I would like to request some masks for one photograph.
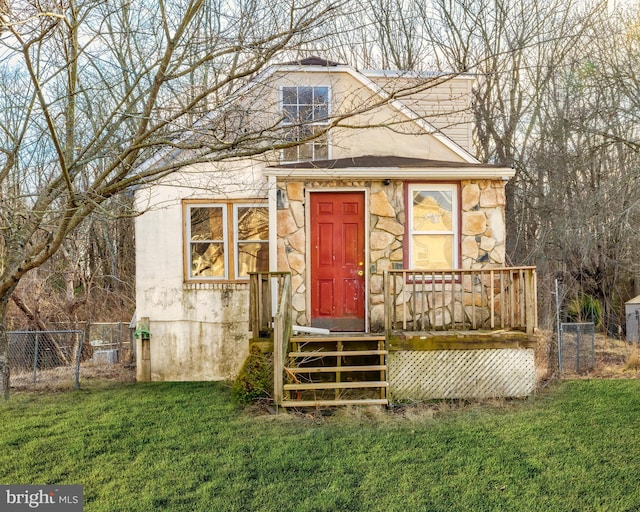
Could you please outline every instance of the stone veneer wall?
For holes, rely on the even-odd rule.
[[[369,191],[369,275],[368,292],[371,330],[380,330],[384,324],[383,274],[385,270],[403,267],[403,243],[405,234],[404,185],[403,181],[394,181],[388,186],[379,181],[337,181],[280,182],[278,191],[277,235],[278,270],[292,272],[294,321],[298,325],[307,325],[306,304],[307,295],[306,268],[305,190],[340,189],[352,188]],[[468,269],[505,265],[505,180],[462,180],[461,184],[461,241],[462,269]]]

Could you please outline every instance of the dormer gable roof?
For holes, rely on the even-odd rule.
[[[343,72],[348,74],[383,101],[405,115],[409,121],[418,125],[424,132],[429,134],[468,163],[475,164],[481,163],[473,155],[435,127],[400,100],[393,97],[368,76],[373,71],[362,72],[351,66],[315,56],[309,57],[286,63],[272,65],[257,75],[248,83],[233,94],[235,98],[241,97],[248,94],[252,88],[264,82],[278,72],[290,72],[299,71],[325,73],[338,73]],[[165,151],[161,150],[140,165],[144,168],[148,168],[167,159],[176,160],[183,150],[175,148],[167,148]],[[205,115],[195,123],[192,131],[185,133],[183,139],[188,140],[199,128],[206,125],[221,114],[217,109]],[[428,73],[423,76],[428,79],[438,75]],[[410,77],[417,78],[417,74],[411,72]],[[400,72],[388,72],[395,75],[400,75]],[[387,73],[382,70],[376,73]]]
[[[467,162],[476,164],[480,162],[473,155],[418,114],[400,99],[395,98],[369,77],[373,71],[362,72],[351,66],[330,61],[318,57],[312,56],[308,58],[285,64],[277,64],[268,68],[256,78],[256,83],[260,83],[260,79],[265,79],[278,72],[284,72],[303,71],[311,73],[320,73],[325,72],[336,73],[343,72],[348,74],[383,101],[387,101],[390,106],[405,115],[409,121],[414,122],[426,133],[430,134],[441,143]],[[418,73],[408,73],[412,78],[418,79],[422,76],[429,80],[443,74],[427,73],[423,75]],[[401,72],[391,72],[379,71],[377,73],[392,76],[402,76]]]

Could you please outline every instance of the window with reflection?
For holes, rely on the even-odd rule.
[[[452,184],[415,184],[409,186],[409,199],[410,203],[409,222],[409,267],[414,269],[431,270],[440,270],[458,268],[458,195],[457,186]]]
[[[268,207],[262,203],[208,203],[192,202],[185,205],[186,231],[186,253],[187,263],[185,267],[187,280],[239,280],[248,278],[249,272],[269,270],[268,221]]]
[[[285,141],[292,142],[300,141],[301,143],[282,150],[282,161],[305,161],[329,159],[329,146],[326,130],[329,120],[329,86],[296,86],[296,87],[282,87],[282,109],[283,123],[286,129],[285,134]]]
[[[248,277],[249,272],[269,271],[268,224],[268,209],[264,207],[239,205],[234,205],[234,223],[237,227],[237,232],[235,246],[237,277],[242,278]]]

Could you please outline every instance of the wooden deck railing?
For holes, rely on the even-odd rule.
[[[271,272],[267,273],[250,273],[250,326],[254,337],[268,336],[273,335],[274,347],[273,351],[274,361],[274,402],[278,405],[282,404],[284,368],[289,351],[292,326],[291,302],[292,297],[291,274],[282,272]],[[272,304],[276,305],[275,312]]]
[[[276,313],[279,304],[284,282],[287,278],[290,280],[290,272],[253,272],[249,273],[250,285],[250,295],[249,328],[252,333],[254,338],[263,337],[270,337],[273,330],[273,318]]]
[[[385,325],[387,332],[398,330],[406,331],[503,329],[520,330],[532,335],[537,324],[536,273],[535,267],[512,267],[465,270],[422,271],[418,270],[393,270],[385,272]]]

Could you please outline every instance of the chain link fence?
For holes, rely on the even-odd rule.
[[[559,348],[558,352],[559,368],[561,374],[572,373],[582,373],[594,369],[595,365],[595,325],[592,323],[561,323],[559,333]]]
[[[80,366],[83,348],[84,334],[83,330],[61,330],[57,331],[15,331],[7,333],[9,345],[10,386],[17,390],[72,386],[79,389]]]
[[[125,364],[132,363],[134,356],[134,350],[133,333],[128,324],[121,322],[114,323],[90,323],[86,325],[87,333],[89,344],[93,349],[91,359],[92,363],[102,363],[109,364],[119,362]]]
[[[57,330],[45,331],[17,331],[7,332],[9,347],[10,384],[12,389],[17,390],[54,389],[79,388],[81,373],[87,378],[114,374],[113,370],[107,370],[117,363],[130,367],[135,362],[133,332],[128,323],[120,322],[111,323],[85,323],[56,325]]]

